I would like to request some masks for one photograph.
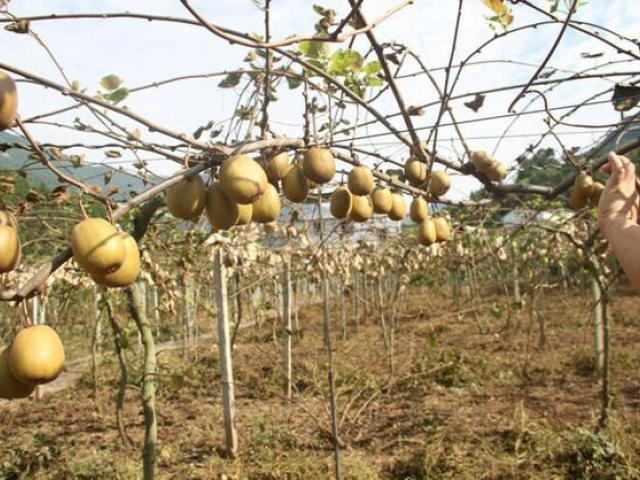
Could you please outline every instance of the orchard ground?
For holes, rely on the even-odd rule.
[[[640,364],[637,298],[620,286],[612,299],[611,370],[612,405],[607,429],[597,432],[600,389],[594,358],[591,301],[576,289],[563,292],[561,287],[545,292],[546,348],[540,348],[537,314],[527,305],[500,316],[490,313],[495,298],[477,306],[481,334],[465,301],[457,314],[447,290],[415,286],[409,288],[395,334],[395,374],[389,374],[389,359],[378,315],[374,311],[362,318],[357,329],[350,308],[348,312],[348,340],[339,340],[337,323],[333,323],[337,390],[344,479],[397,479],[455,478],[459,479],[640,478],[640,396]],[[216,342],[204,337],[198,349],[160,349],[157,408],[159,419],[158,478],[297,479],[330,478],[333,467],[321,305],[299,309],[299,329],[294,338],[294,400],[284,399],[279,319],[273,318],[239,332],[234,352],[239,453],[235,459],[225,458]],[[124,446],[119,438],[114,414],[118,372],[109,337],[104,337],[105,353],[98,370],[97,398],[93,398],[92,375],[88,372],[75,384],[38,402],[24,401],[2,410],[0,478],[70,478],[131,479],[140,476],[140,452],[144,430],[137,385],[141,367],[136,342],[131,340],[127,354],[130,378],[124,415],[132,446]],[[214,321],[202,309],[198,322],[202,330],[210,329]]]

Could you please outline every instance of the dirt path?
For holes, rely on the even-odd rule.
[[[74,385],[91,366],[92,356],[90,355],[67,362],[63,371],[55,381],[41,386],[41,391],[45,397],[52,394],[62,391]],[[183,348],[184,340],[173,340],[156,345],[156,354],[167,351]],[[0,409],[15,408],[23,402],[33,401],[32,397],[24,399],[11,401],[0,399]],[[197,336],[197,344],[204,340],[209,340],[213,338],[213,334],[206,334]],[[113,352],[102,354],[98,356],[99,360],[116,354]],[[241,329],[254,325],[254,323],[245,325],[241,325]]]

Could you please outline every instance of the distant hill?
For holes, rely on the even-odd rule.
[[[124,201],[134,194],[148,188],[139,176],[129,172],[102,164],[90,163],[77,167],[67,160],[56,161],[56,167],[73,177],[102,188],[105,193],[110,191],[114,186],[120,190],[112,198],[117,201]],[[27,143],[24,138],[6,133],[0,132],[0,173],[24,173],[30,185],[51,190],[60,184],[56,176],[38,161],[30,159],[26,150],[19,148],[12,148],[6,149],[6,145],[23,144]],[[109,183],[105,184],[104,179],[111,175]]]

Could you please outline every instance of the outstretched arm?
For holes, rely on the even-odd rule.
[[[609,156],[609,163],[606,168],[611,174],[599,203],[599,225],[602,232],[609,242],[613,252],[635,289],[640,292],[640,226],[638,222],[638,204],[639,198],[634,164],[627,158],[611,152]]]

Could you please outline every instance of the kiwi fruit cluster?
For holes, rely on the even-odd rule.
[[[583,208],[589,204],[593,206],[597,205],[605,187],[602,183],[593,180],[593,179],[586,171],[581,171],[577,175],[569,197],[569,204],[572,209],[578,210]]]
[[[14,216],[6,211],[0,210],[0,274],[9,272],[15,269],[19,262],[21,257],[21,246],[18,231],[18,224]]]
[[[444,217],[436,217],[432,219],[427,218],[417,225],[417,240],[422,245],[428,246],[437,243],[449,241],[452,238],[450,225]]]
[[[499,182],[506,178],[507,173],[506,168],[503,164],[491,156],[488,152],[481,150],[472,152],[471,156],[471,160],[476,170],[486,175],[492,182]]]
[[[73,228],[71,235],[71,245],[75,262],[98,284],[110,288],[124,287],[132,284],[136,279],[140,271],[140,255],[137,243],[128,233],[122,232],[106,220],[101,218],[86,218]]]
[[[404,173],[405,177],[409,184],[415,187],[420,187],[425,185],[429,178],[429,170],[428,165],[414,158],[410,158],[405,162]],[[431,173],[431,178],[429,182],[429,194],[439,197],[447,193],[451,186],[451,179],[445,171],[439,170],[433,170]]]
[[[13,80],[9,75],[4,72],[0,71],[0,132],[10,127],[14,124],[17,115],[18,103],[18,94],[15,82]]]
[[[406,215],[406,206],[402,195],[380,186],[375,186],[373,174],[369,168],[360,165],[353,168],[348,175],[347,186],[340,186],[333,192],[330,198],[330,212],[335,218],[342,219],[348,218],[356,222],[364,222],[372,218],[374,214],[386,214],[390,219],[398,221],[403,219]]]
[[[0,398],[11,400],[14,399],[25,398],[31,394],[37,385],[48,383],[56,379],[63,370],[65,359],[64,347],[57,333],[51,327],[44,325],[38,325],[21,329],[9,347],[0,347]]]

